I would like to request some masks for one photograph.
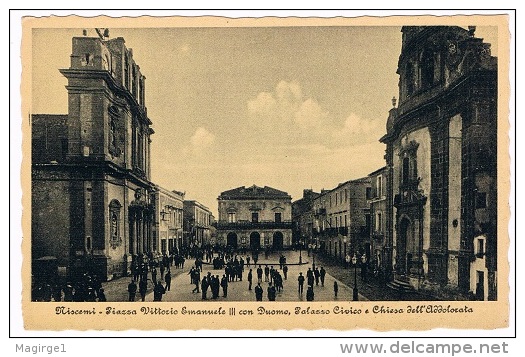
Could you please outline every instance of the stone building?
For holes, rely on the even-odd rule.
[[[324,253],[343,263],[347,255],[365,255],[369,261],[371,252],[370,247],[370,236],[369,232],[370,220],[369,206],[366,195],[370,185],[370,178],[367,177],[340,183],[336,188],[329,190],[323,190],[319,196],[314,199],[314,242]]]
[[[371,255],[371,266],[379,271],[384,272],[385,268],[384,263],[390,260],[385,255],[389,253],[385,249],[387,201],[387,191],[386,187],[387,181],[387,167],[383,167],[369,174],[371,185],[367,193],[367,197],[370,208],[370,233]]]
[[[267,186],[261,187],[254,185],[248,188],[244,186],[223,192],[218,196],[218,209],[219,215],[217,223],[217,237],[219,244],[236,249],[248,249],[255,251],[262,249],[271,249],[278,250],[291,247],[292,241],[292,226],[291,215],[292,211],[291,196],[287,193]]]
[[[131,49],[127,49],[123,38],[74,37],[72,41],[71,67],[59,71],[68,79],[68,115],[31,115],[32,139],[32,177],[31,234],[33,273],[38,272],[39,260],[54,259],[63,278],[73,279],[88,270],[105,279],[125,274],[129,269],[133,255],[154,251],[153,227],[154,223],[154,187],[150,181],[150,138],[153,133],[145,104],[145,79],[134,60]]]
[[[209,208],[194,200],[185,200],[183,204],[184,212],[184,230],[185,234],[183,243],[184,247],[202,247],[211,244],[211,239],[213,216]]]
[[[184,201],[185,193],[177,191],[169,191],[158,186],[157,185],[155,193],[155,204],[156,228],[154,233],[159,242],[156,245],[161,248],[157,250],[162,253],[177,251],[182,247],[183,241],[183,225]]]
[[[388,168],[386,249],[391,251],[388,265],[393,271],[393,279],[409,284],[416,289],[424,288],[452,296],[475,294],[478,299],[496,300],[497,294],[497,59],[491,56],[490,45],[475,37],[475,27],[464,28],[449,26],[404,26],[402,30],[402,48],[398,63],[399,85],[399,107],[391,109],[387,122],[387,133],[380,140],[387,145],[386,158]]]
[[[292,203],[292,220],[293,224],[292,239],[292,244],[295,246],[304,244],[312,240],[313,236],[314,219],[313,210],[314,200],[320,193],[315,192],[311,189],[304,189],[302,198],[293,202]]]

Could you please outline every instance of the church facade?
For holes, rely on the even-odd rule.
[[[124,275],[129,271],[132,261],[140,254],[152,253],[160,249],[153,230],[156,224],[154,186],[150,181],[150,143],[153,132],[145,103],[145,79],[133,58],[132,50],[126,48],[124,38],[74,37],[72,41],[71,67],[59,70],[67,79],[68,115],[32,115],[32,232],[31,236],[33,273],[37,273],[38,260],[55,260],[60,275],[71,280],[87,271],[105,280]]]
[[[402,49],[398,64],[399,84],[399,104],[397,108],[395,99],[387,121],[387,133],[380,140],[386,144],[387,178],[387,199],[385,237],[383,250],[387,252],[389,272],[393,280],[409,284],[416,289],[428,289],[445,295],[448,290],[452,295],[473,295],[480,300],[497,300],[497,59],[491,55],[490,45],[475,37],[475,27],[468,28],[437,26],[404,26],[402,30]]]

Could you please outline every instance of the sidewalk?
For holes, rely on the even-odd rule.
[[[318,254],[315,259],[316,259],[316,266],[323,266],[328,273],[348,286],[352,288],[354,287],[354,274],[357,274],[357,287],[360,295],[362,295],[371,301],[420,301],[437,300],[436,298],[420,293],[416,291],[400,293],[386,286],[386,282],[375,280],[371,277],[365,282],[361,280],[361,272],[359,267],[356,273],[352,267],[346,268],[339,263],[331,259]]]

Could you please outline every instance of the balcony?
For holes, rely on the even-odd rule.
[[[322,216],[326,215],[326,209],[324,208],[319,208],[314,211],[314,216]]]
[[[240,220],[235,222],[221,221],[218,222],[217,227],[219,229],[227,230],[242,229],[292,229],[292,221],[290,220],[278,222],[272,221],[261,221],[257,222],[247,221]]]

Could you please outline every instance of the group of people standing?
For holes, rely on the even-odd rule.
[[[319,286],[319,282],[323,288],[324,286],[326,274],[326,270],[322,267],[320,268],[313,266],[313,269],[309,267],[306,274],[306,279],[301,271],[299,274],[298,279],[298,292],[301,297],[304,291],[304,285],[305,279],[307,283],[306,301],[314,301],[315,297],[314,286]],[[338,283],[334,279],[334,287],[333,285],[334,292],[334,296],[337,297],[338,291]]]

